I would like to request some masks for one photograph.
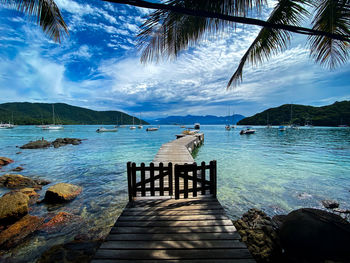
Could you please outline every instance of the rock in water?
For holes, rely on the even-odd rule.
[[[0,248],[3,249],[9,249],[17,245],[22,242],[25,238],[38,229],[42,224],[44,220],[45,219],[37,217],[35,216],[27,215],[0,233]]]
[[[325,208],[330,209],[338,208],[339,207],[339,203],[335,201],[331,200],[323,200],[322,203]]]
[[[60,212],[54,216],[46,223],[41,226],[40,230],[43,231],[51,233],[63,231],[66,227],[70,228],[79,227],[79,225],[81,225],[83,219],[79,216],[74,215],[66,212]]]
[[[22,149],[33,149],[46,148],[50,147],[51,143],[43,139],[42,140],[32,141],[20,147]]]
[[[280,238],[282,246],[289,255],[316,260],[350,260],[349,246],[350,242],[350,223],[349,223],[338,215],[321,210],[309,208],[304,208],[293,211],[287,215],[280,229]]]
[[[18,172],[23,170],[24,168],[20,166],[17,167],[11,170],[14,171]]]
[[[54,148],[59,148],[57,147],[63,146],[68,144],[77,145],[81,143],[81,139],[75,138],[57,138],[56,140],[52,142],[52,146],[53,144]]]
[[[19,174],[6,174],[0,177],[0,187],[1,185],[8,188],[17,188],[30,187],[41,188],[41,186],[49,183],[49,182],[44,180],[38,179],[32,179],[28,177],[23,176]]]
[[[50,187],[46,192],[45,197],[45,202],[52,203],[57,203],[64,202],[72,200],[81,193],[82,189],[81,187],[75,185],[64,183],[59,183],[55,185]]]
[[[7,224],[11,223],[16,221],[28,213],[28,205],[29,197],[26,195],[20,192],[11,192],[6,194],[0,198],[0,223]]]
[[[6,165],[10,163],[13,163],[14,161],[12,159],[4,157],[0,157],[0,167]]]

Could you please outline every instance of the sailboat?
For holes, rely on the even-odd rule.
[[[225,127],[226,130],[229,131],[231,130],[231,125],[230,127],[229,120]],[[229,107],[229,112],[228,116],[230,116],[230,109]]]
[[[138,126],[138,129],[142,129],[143,128],[142,123],[141,116],[141,112],[140,115],[140,122]]]
[[[11,129],[15,127],[13,119],[13,111],[12,114],[12,125],[10,121],[7,123],[2,123],[1,121],[0,125],[0,129]]]
[[[53,124],[49,125],[46,125],[42,126],[42,129],[45,130],[59,130],[63,129],[63,126],[61,125],[56,125],[55,122],[54,104],[52,104],[53,120]]]
[[[137,128],[134,126],[134,115],[133,118],[133,125],[129,127],[131,131],[132,130]]]

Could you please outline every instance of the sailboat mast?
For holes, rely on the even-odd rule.
[[[55,121],[54,112],[54,105],[52,104],[53,118],[53,125],[55,125]]]

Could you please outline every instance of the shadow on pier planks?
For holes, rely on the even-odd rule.
[[[122,262],[230,262],[234,263],[255,262],[244,243],[240,242],[240,237],[232,223],[226,215],[221,205],[215,198],[207,197],[208,198],[156,200],[137,200],[128,204],[112,229],[109,235],[96,254],[93,263]]]

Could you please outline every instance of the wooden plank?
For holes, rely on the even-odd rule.
[[[219,240],[199,241],[194,241],[136,241],[108,241],[103,243],[100,247],[102,249],[139,249],[143,250],[148,249],[203,249],[226,248],[246,248],[246,245],[241,242],[237,240]]]
[[[191,235],[182,233],[162,234],[148,234],[144,233],[138,234],[115,234],[111,233],[106,239],[107,241],[112,240],[141,240],[159,241],[174,240],[180,240],[184,241],[189,240],[236,240],[241,238],[238,232],[228,232],[224,233],[191,233]]]
[[[175,216],[160,215],[154,216],[123,216],[123,215],[118,218],[119,223],[121,221],[173,221],[185,221],[206,220],[224,220],[229,218],[225,215],[195,215]]]
[[[181,249],[175,251],[171,250],[159,250],[161,249],[153,250],[152,249],[146,250],[137,250],[133,249],[129,250],[119,250],[99,249],[96,253],[95,258],[98,259],[104,258],[109,259],[148,259],[176,259],[180,260],[185,259],[209,259],[207,258],[216,259],[247,258],[251,258],[250,252],[246,249],[241,249],[203,249],[179,250]]]
[[[165,210],[179,211],[184,210],[182,211],[197,210],[221,210],[222,208],[221,206],[217,205],[209,205],[211,204],[205,205],[206,204],[202,205],[182,206],[181,205],[172,207],[158,207],[154,208],[150,207],[133,207],[125,208],[126,211],[167,211]]]
[[[233,226],[205,226],[203,227],[176,227],[172,228],[162,227],[153,227],[149,228],[145,227],[112,227],[110,234],[111,233],[135,233],[133,234],[142,233],[155,233],[153,234],[160,233],[214,233],[236,232],[236,228]]]
[[[141,215],[145,216],[150,215],[150,216],[159,215],[159,216],[164,215],[169,215],[167,216],[176,215],[174,216],[179,215],[177,216],[184,215],[199,215],[197,214],[206,215],[225,215],[225,213],[224,209],[219,209],[215,210],[195,210],[175,211],[171,210],[151,211],[153,210],[147,211],[126,211],[125,209],[121,215],[124,216],[134,216]]]
[[[223,225],[232,226],[232,221],[227,219],[228,220],[208,220],[186,221],[123,221],[118,221],[115,226],[118,227],[127,227],[125,226],[134,227],[138,227],[136,226],[143,227],[176,227],[183,226],[181,227],[190,226],[221,226]]]
[[[139,263],[180,263],[178,262],[185,263],[256,263],[256,261],[252,259],[234,259],[230,258],[232,259],[215,259],[213,262],[213,259],[201,259],[195,260],[197,259],[192,259],[186,260],[188,259],[176,260],[163,260],[159,259],[155,260],[134,260],[136,259],[131,260],[127,260],[99,259],[94,259],[90,262],[93,263],[134,263],[132,262]]]

